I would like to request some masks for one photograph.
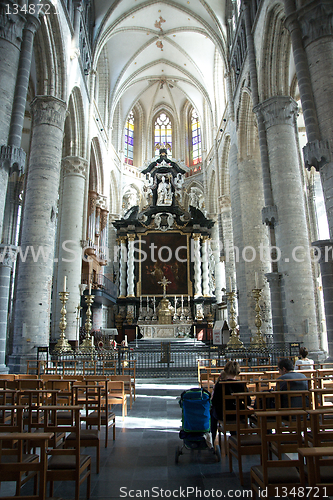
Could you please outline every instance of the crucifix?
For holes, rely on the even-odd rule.
[[[168,281],[166,277],[164,275],[163,278],[157,283],[160,284],[162,287],[163,285],[163,298],[167,297],[166,296],[166,291],[167,285],[173,283],[169,281]]]

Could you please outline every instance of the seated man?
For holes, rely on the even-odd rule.
[[[308,385],[307,378],[304,374],[295,372],[293,364],[291,360],[287,358],[281,358],[278,362],[278,368],[280,375],[277,380],[291,380],[289,386],[290,390],[300,391],[301,390],[308,390]],[[302,400],[301,396],[296,396],[291,399],[291,407],[298,408],[302,407]],[[276,389],[281,391],[288,390],[288,386],[287,382],[281,382],[277,384]],[[281,403],[282,407],[288,407],[288,398],[281,398]]]

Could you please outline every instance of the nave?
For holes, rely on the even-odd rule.
[[[194,378],[181,380],[173,379],[142,379],[136,381],[136,400],[123,421],[119,405],[115,408],[116,418],[116,440],[112,441],[112,431],[109,435],[109,444],[107,448],[101,447],[101,462],[100,473],[96,474],[95,461],[96,453],[94,448],[87,448],[85,452],[92,456],[91,500],[118,500],[122,498],[178,498],[201,498],[214,498],[218,498],[221,494],[242,497],[242,487],[239,482],[237,462],[234,460],[234,472],[229,472],[227,458],[223,456],[221,462],[216,462],[216,456],[204,449],[201,453],[186,451],[180,456],[178,465],[175,464],[175,449],[183,444],[178,435],[181,424],[181,410],[178,401],[183,390],[198,386],[198,381]],[[55,482],[54,497],[70,500],[74,499],[74,482]],[[244,479],[244,490],[250,489],[250,477],[249,472],[252,465],[258,463],[259,457],[243,457]],[[0,497],[6,494],[13,494],[15,490],[13,483],[2,483]],[[86,498],[86,485],[82,484],[80,498]]]

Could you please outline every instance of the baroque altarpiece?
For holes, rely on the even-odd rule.
[[[142,172],[145,178],[140,204],[129,209],[122,219],[114,222],[120,247],[119,258],[119,286],[117,327],[121,328],[123,324],[138,326],[144,338],[180,338],[188,336],[193,325],[213,322],[213,306],[216,301],[214,293],[215,285],[214,274],[215,264],[210,244],[211,232],[214,222],[208,219],[191,198],[185,200],[185,170],[174,161],[167,158],[167,150],[161,148],[159,158],[149,164]]]

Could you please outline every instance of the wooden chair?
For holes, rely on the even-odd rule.
[[[123,381],[116,381],[112,380],[107,382],[108,404],[112,406],[113,405],[117,405],[122,404],[122,414],[123,420],[127,413],[127,399],[126,395]]]
[[[222,394],[222,410],[223,420],[219,420],[217,428],[219,444],[221,451],[222,449],[222,433],[224,436],[224,453],[226,456],[228,451],[227,442],[227,433],[237,431],[236,414],[236,403],[235,394],[229,394],[230,387],[234,383],[239,385],[240,381],[236,381],[234,382],[229,380],[225,382],[220,382],[221,386]],[[245,382],[244,384],[244,390],[246,387]],[[246,424],[241,423],[242,426]]]
[[[86,429],[81,429],[80,434],[80,447],[96,447],[96,472],[99,473],[100,467],[100,440],[101,418],[101,393],[102,387],[100,386],[84,385],[86,386],[74,386],[74,404],[80,406],[84,411],[84,415],[80,414],[80,420],[86,422]],[[75,444],[76,436],[74,432],[72,432],[66,437],[65,444],[65,448],[73,447],[73,444]],[[96,429],[92,429],[92,425],[98,428]]]
[[[37,435],[33,433],[15,433],[8,434],[0,434],[0,481],[16,481],[16,492],[15,496],[5,497],[1,496],[1,498],[12,499],[17,498],[29,500],[45,500],[46,490],[47,448],[49,439],[52,439],[52,433],[42,433]],[[33,478],[35,479],[34,494],[21,496],[21,487]],[[27,442],[31,444],[38,440],[40,450],[40,454],[28,454],[24,452],[25,448],[29,448]],[[4,443],[12,442],[10,450],[4,448]],[[37,489],[37,474],[39,480]],[[14,442],[16,446],[13,446]]]
[[[311,389],[313,405],[314,409],[318,409],[324,407],[332,407],[333,409],[333,390],[329,388],[318,388],[314,389]]]
[[[113,441],[116,437],[116,420],[115,413],[111,409],[111,405],[109,402],[108,383],[108,380],[100,380],[96,383],[102,387],[101,396],[101,426],[105,428],[105,449],[108,445],[108,435],[109,427],[113,427]],[[96,417],[94,410],[90,415],[92,418]]]
[[[60,448],[49,450],[48,454],[50,455],[46,476],[47,482],[50,482],[50,496],[53,496],[53,487],[55,481],[75,481],[75,500],[79,500],[80,490],[80,486],[87,479],[87,500],[90,496],[91,474],[91,458],[87,455],[81,455],[80,442],[80,406],[69,406],[67,409],[72,413],[72,419],[69,424],[59,426],[58,420],[57,415],[60,406],[48,406],[41,409],[44,410],[44,428],[45,432],[50,432],[54,433],[59,432],[60,427],[63,432],[76,434],[73,444],[73,448],[64,449]]]
[[[232,456],[238,461],[240,484],[244,485],[242,466],[242,455],[255,455],[261,453],[261,439],[259,427],[253,428],[250,423],[250,417],[254,414],[255,410],[247,406],[248,393],[239,393],[234,394],[236,401],[236,435],[229,436],[228,441],[229,472],[232,472]]]
[[[123,381],[124,383],[124,387],[126,395],[129,395],[130,403],[130,409],[132,409],[132,406],[134,394],[134,390],[133,388],[131,375],[111,375],[111,381]]]
[[[333,495],[333,446],[329,447],[315,447],[299,448],[298,452],[300,460],[300,471],[302,482],[305,485],[305,477],[307,478],[309,495],[308,495],[311,499],[316,498],[324,498]],[[305,472],[304,461],[306,462],[306,470]]]
[[[131,375],[132,380],[132,384],[134,396],[134,402],[136,398],[136,360],[131,359],[133,360],[121,360],[122,374],[123,375]]]
[[[296,450],[301,447],[303,443],[301,434],[296,430],[288,432],[280,432],[282,425],[272,434],[268,428],[266,420],[272,417],[282,420],[283,417],[287,417],[292,413],[293,417],[297,420],[299,428],[302,428],[302,422],[306,417],[306,412],[302,410],[288,410],[270,411],[262,411],[257,413],[261,429],[261,465],[251,467],[251,487],[253,499],[264,490],[267,491],[267,497],[283,497],[283,492],[287,493],[298,487],[302,486],[299,470],[300,464],[300,459],[290,459],[287,455],[282,455],[280,459],[271,460],[271,445],[274,444],[277,448],[283,444],[287,446],[289,442],[293,445],[298,444]]]
[[[309,410],[308,414],[310,418],[310,429],[307,434],[307,445],[310,445],[314,447],[322,446],[328,447],[333,446],[333,408],[322,407],[314,410]]]

